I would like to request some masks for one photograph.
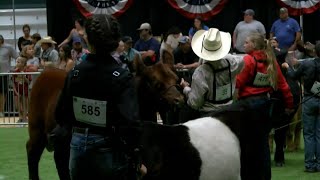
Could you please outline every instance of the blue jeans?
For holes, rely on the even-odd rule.
[[[120,152],[114,152],[111,146],[111,143],[108,144],[107,140],[105,140],[104,136],[95,134],[90,134],[89,135],[87,131],[85,134],[79,133],[73,133],[70,145],[70,156],[69,165],[70,175],[72,180],[91,179],[101,179],[120,180],[125,179],[127,168],[128,167],[127,158],[125,154]]]
[[[311,97],[306,96],[305,99],[310,99],[303,103],[302,109],[303,131],[304,140],[305,164],[305,168],[308,169],[316,169],[320,170],[320,111],[320,98],[318,97]]]

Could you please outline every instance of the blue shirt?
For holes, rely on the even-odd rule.
[[[295,19],[291,18],[287,18],[289,19],[283,20],[279,19],[273,23],[270,32],[274,34],[274,35],[277,39],[279,43],[279,48],[288,48],[294,43],[296,35],[296,33],[301,31],[300,27],[298,23]]]
[[[193,37],[194,35],[198,30],[193,27],[192,26],[189,30],[189,34],[188,32],[189,36],[189,37]],[[203,25],[202,28],[204,30],[209,30],[209,27],[205,25]]]

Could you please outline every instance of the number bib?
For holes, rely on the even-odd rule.
[[[73,109],[76,120],[85,123],[96,126],[106,127],[106,123],[107,119],[106,115],[107,113],[107,101],[103,101],[76,97],[74,95],[73,100]]]
[[[254,80],[253,85],[258,86],[269,86],[270,84],[269,79],[269,75],[267,74],[262,73],[258,72],[257,73]]]
[[[218,86],[216,89],[216,96],[215,100],[218,101],[225,100],[229,98],[230,98],[231,92],[231,85],[230,83],[222,86]]]
[[[315,94],[317,94],[317,96],[320,96],[320,92],[319,94],[320,90],[320,82],[316,81],[315,81],[311,89],[311,92]]]

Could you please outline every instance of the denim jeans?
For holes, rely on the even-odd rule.
[[[246,108],[246,111],[250,111],[250,117],[243,120],[243,130],[240,135],[241,155],[241,178],[244,180],[271,180],[271,160],[269,147],[268,140],[269,133],[271,128],[270,117],[270,99],[266,96],[253,96],[242,99],[240,99],[237,103],[243,104]],[[254,169],[254,171],[251,170]]]
[[[104,137],[105,136],[94,134],[90,134],[89,135],[87,131],[85,134],[79,133],[73,133],[70,145],[70,156],[69,165],[70,175],[72,180],[91,179],[101,179],[120,180],[125,179],[126,171],[128,166],[127,159],[125,154],[120,152],[114,152],[111,146]]]
[[[320,170],[320,98],[318,97],[311,97],[306,96],[305,99],[310,99],[303,103],[302,109],[303,131],[304,140],[305,164],[305,168],[308,169],[316,169]]]

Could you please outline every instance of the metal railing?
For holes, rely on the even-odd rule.
[[[33,84],[37,77],[39,76],[40,72],[11,72],[9,73],[0,73],[0,127],[21,126],[26,126],[28,123],[28,113],[29,99],[32,87]]]

